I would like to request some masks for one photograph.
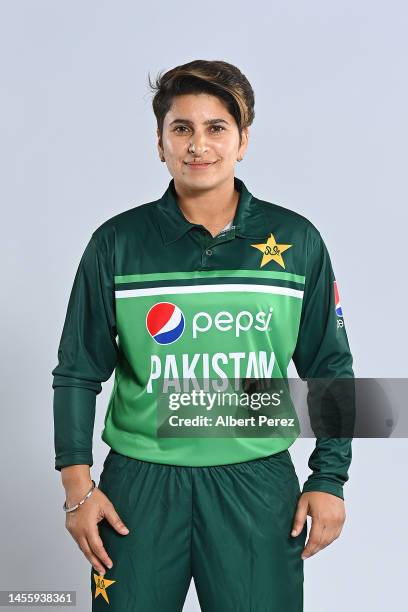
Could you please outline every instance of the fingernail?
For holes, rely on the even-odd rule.
[[[113,564],[112,563],[108,563],[107,566],[110,570],[113,566]]]
[[[302,560],[306,560],[307,559],[307,555],[303,555],[301,556]]]
[[[297,532],[294,528],[291,533],[292,536],[295,536]]]
[[[122,531],[127,534],[128,532],[129,534],[129,529],[125,527],[124,528],[123,526]]]

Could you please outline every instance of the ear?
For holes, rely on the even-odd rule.
[[[241,133],[241,144],[238,151],[238,157],[243,158],[247,148],[249,139],[249,127],[243,127]]]
[[[156,131],[157,137],[157,147],[159,154],[159,155],[161,158],[164,154],[162,144],[160,132],[158,127]]]

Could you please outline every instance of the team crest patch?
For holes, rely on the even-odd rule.
[[[99,594],[103,597],[109,605],[109,599],[106,590],[111,585],[117,581],[113,580],[110,580],[100,575],[93,574],[96,587],[95,591],[95,595],[94,600]]]
[[[285,269],[284,259],[283,261],[282,253],[294,245],[288,244],[278,244],[272,232],[269,237],[265,243],[257,244],[252,244],[251,246],[261,251],[263,255],[260,265],[261,268],[271,261],[275,261],[277,263],[283,268]]]

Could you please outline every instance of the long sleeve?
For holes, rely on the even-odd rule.
[[[293,360],[300,378],[308,380],[308,399],[309,413],[313,422],[313,407],[314,388],[319,386],[318,379],[352,378],[353,391],[354,387],[353,359],[351,354],[339,300],[336,300],[337,287],[329,253],[319,232],[307,258],[305,287],[299,333]],[[316,443],[307,465],[312,471],[303,487],[303,491],[322,491],[330,493],[343,499],[343,485],[348,479],[348,471],[352,458],[351,437],[320,436],[316,435]],[[354,395],[346,392],[342,399],[346,420],[350,421],[349,416],[353,414],[354,406]]]
[[[115,322],[113,257],[106,240],[98,240],[94,233],[87,245],[78,266],[70,296],[65,320],[58,350],[58,365],[52,370],[54,395],[53,403],[54,425],[55,467],[59,472],[66,465],[81,464],[93,465],[92,443],[95,413],[96,397],[102,390],[102,383],[110,378],[117,362],[118,347],[116,341],[116,326]]]

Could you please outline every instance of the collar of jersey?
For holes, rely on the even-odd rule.
[[[265,234],[266,223],[262,212],[261,207],[246,187],[244,183],[241,179],[234,177],[234,187],[240,194],[236,211],[231,230],[234,232],[233,236],[253,238],[263,238]],[[157,207],[159,214],[159,223],[164,243],[168,244],[177,240],[197,225],[188,221],[183,214],[178,204],[174,183],[174,179],[171,179],[165,192],[158,202]]]

